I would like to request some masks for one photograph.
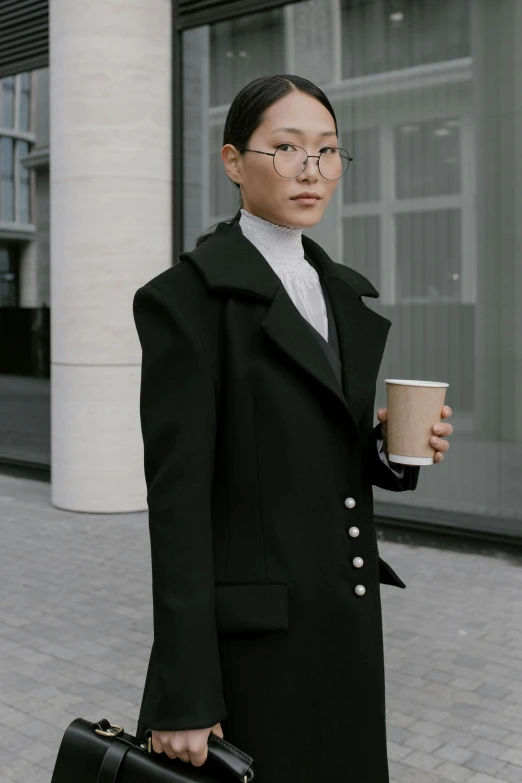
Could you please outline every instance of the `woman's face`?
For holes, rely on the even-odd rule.
[[[272,156],[249,152],[239,153],[233,145],[227,144],[222,149],[222,156],[227,176],[240,185],[244,209],[250,213],[276,224],[294,228],[305,229],[313,226],[319,222],[339,181],[325,179],[317,169],[318,158],[309,158],[306,167],[296,178],[284,178],[276,172]],[[252,135],[246,146],[251,149],[274,153],[280,144],[299,145],[311,155],[319,155],[323,148],[339,146],[333,118],[328,110],[316,99],[300,91],[293,91],[276,102],[266,111],[264,121]],[[316,192],[320,198],[309,203],[292,199],[303,191]],[[281,128],[292,128],[295,130],[281,130]],[[287,151],[292,148],[282,147]]]

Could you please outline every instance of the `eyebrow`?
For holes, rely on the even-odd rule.
[[[274,133],[278,131],[283,131],[297,134],[303,137],[304,132],[298,128],[290,127],[280,127],[272,130],[271,133]],[[325,131],[319,134],[320,137],[333,136],[337,136],[337,133],[334,131]]]

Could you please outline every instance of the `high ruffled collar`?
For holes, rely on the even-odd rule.
[[[303,229],[292,228],[278,225],[257,216],[253,215],[241,207],[241,215],[239,223],[242,232],[257,248],[272,266],[284,267],[287,271],[297,271],[306,273],[311,268],[304,256],[304,250],[302,242]]]

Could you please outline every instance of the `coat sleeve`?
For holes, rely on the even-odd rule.
[[[140,416],[143,441],[151,553],[154,642],[152,648],[150,685],[145,690],[140,719],[148,727],[160,730],[176,730],[211,727],[228,716],[224,700],[215,611],[215,586],[211,516],[211,504],[216,426],[215,390],[208,354],[198,337],[182,317],[177,307],[159,289],[147,284],[136,291],[133,301],[133,314],[142,350],[140,398]]]
[[[390,464],[383,449],[383,439],[379,438],[377,441],[377,448],[380,458],[388,468],[394,472],[399,478],[403,478],[404,474],[404,465],[399,466],[401,467],[396,467],[392,464]]]
[[[372,485],[391,491],[397,492],[416,489],[420,470],[420,466],[416,466],[404,465],[404,476],[401,478],[383,462],[376,447],[376,441],[382,438],[382,424],[380,423],[371,430],[369,447],[370,463],[370,472]]]

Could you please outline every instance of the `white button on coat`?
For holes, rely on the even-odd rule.
[[[360,557],[358,556],[353,559],[353,564],[356,568],[360,568],[363,564],[364,560]]]
[[[346,507],[350,509],[354,507],[356,505],[356,501],[351,497],[349,497],[345,499],[344,503]]]
[[[366,590],[364,586],[359,584],[360,585],[356,585],[354,589],[356,594],[359,596],[361,596],[365,594]]]
[[[359,528],[355,526],[353,526],[349,528],[349,532],[348,530],[350,536],[355,538],[356,537],[359,535]]]

